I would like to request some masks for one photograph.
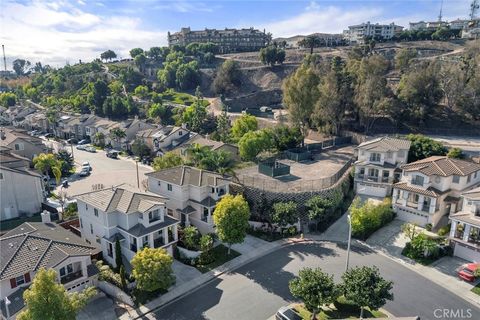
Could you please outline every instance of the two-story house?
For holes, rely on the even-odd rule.
[[[403,220],[416,223],[423,226],[429,223],[435,228],[447,223],[447,216],[458,211],[460,202],[460,195],[464,192],[469,190],[480,184],[480,164],[464,160],[449,158],[445,156],[433,156],[431,157],[400,166],[403,172],[400,182],[394,184],[392,203],[393,208],[399,218]]]
[[[76,196],[82,237],[89,243],[98,243],[102,248],[104,260],[115,266],[115,245],[117,238],[121,246],[122,254],[129,262],[137,252],[146,246],[152,248],[165,248],[171,255],[173,252],[172,247],[178,240],[177,230],[178,220],[166,214],[166,199],[157,195],[140,191],[126,185],[119,186],[85,193]]]
[[[219,141],[212,140],[199,134],[191,134],[191,138],[189,139],[179,146],[173,149],[172,151],[181,155],[184,156],[187,154],[187,149],[193,145],[197,144],[202,147],[205,147],[213,151],[222,151],[226,152],[230,154],[232,160],[236,161],[240,160],[239,150],[237,146],[232,144],[226,143]]]
[[[30,163],[29,159],[13,154],[9,148],[0,145],[0,221],[2,221],[23,216],[30,216],[41,211],[43,198],[43,188],[42,177],[40,173],[30,168]]]
[[[168,214],[180,219],[183,225],[193,225],[197,227],[202,234],[214,232],[212,215],[216,205],[220,198],[229,192],[229,186],[231,182],[229,178],[220,174],[187,166],[179,166],[145,174],[148,180],[148,190],[154,193],[168,198],[166,205]]]
[[[45,153],[47,151],[47,147],[43,143],[42,139],[28,135],[24,130],[17,129],[11,128],[0,128],[0,146],[10,148],[11,152],[23,157],[33,160],[33,158],[41,153]]]
[[[458,212],[454,213],[450,215],[451,227],[449,239],[454,246],[454,255],[469,261],[480,263],[480,187],[468,191],[461,194],[462,200],[462,209]]]
[[[197,134],[187,129],[185,126],[180,127],[176,126],[166,126],[156,129],[148,129],[140,131],[136,133],[136,138],[140,140],[145,144],[151,149],[153,154],[157,156],[161,156],[165,153],[174,149],[179,146],[192,137]]]
[[[17,313],[23,309],[24,305],[23,293],[30,285],[36,273],[40,268],[53,269],[57,272],[57,282],[63,284],[68,292],[74,292],[96,284],[98,270],[92,262],[91,257],[99,253],[99,249],[94,246],[86,244],[82,239],[68,230],[49,221],[49,213],[43,213],[41,222],[28,222],[24,223],[0,237],[0,306],[2,319],[14,319]]]
[[[358,159],[355,163],[355,173],[354,180],[356,193],[362,195],[380,197],[391,196],[393,182],[400,177],[401,171],[399,168],[401,164],[407,163],[408,154],[410,146],[410,141],[388,137],[382,137],[362,143],[357,148]]]

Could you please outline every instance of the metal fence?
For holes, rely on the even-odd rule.
[[[238,182],[244,186],[258,189],[263,191],[274,192],[286,192],[290,193],[311,192],[319,191],[331,187],[337,183],[340,179],[351,167],[355,159],[352,158],[344,164],[340,170],[332,176],[315,179],[291,181],[280,180],[269,178],[263,178],[256,176],[255,177],[244,175],[238,176]]]
[[[258,168],[258,172],[267,175],[271,177],[275,177],[290,174],[290,166],[287,165],[276,161],[272,162],[267,162],[259,163]]]

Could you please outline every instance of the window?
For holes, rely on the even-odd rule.
[[[414,176],[412,180],[412,184],[416,185],[423,186],[424,182],[424,177],[417,175],[415,176]]]
[[[474,174],[474,178],[477,178],[477,174],[478,172],[477,170]]]
[[[460,176],[456,175],[454,175],[452,179],[452,182],[458,184],[460,181]]]
[[[172,191],[172,185],[171,184],[167,184],[167,189],[168,191]]]
[[[211,193],[215,193],[215,188],[213,186],[211,189]]]
[[[92,235],[93,233],[93,226],[94,225],[90,224],[90,231]]]
[[[24,150],[24,146],[23,143],[19,143],[18,145],[17,142],[14,146],[14,148],[17,152],[18,151]]]
[[[379,171],[378,169],[371,169],[373,168],[369,169],[368,173],[369,177],[378,177]]]
[[[81,217],[80,219],[80,225],[83,230],[83,223]]]
[[[381,155],[378,153],[371,153],[370,156],[370,161],[375,162],[380,162]]]
[[[179,131],[179,136],[182,136],[183,134],[183,132],[181,131]]]
[[[365,168],[360,168],[360,172],[359,173],[360,175],[364,175],[365,173]]]
[[[471,175],[470,173],[467,177],[467,182],[468,184],[471,180]]]
[[[392,152],[388,151],[390,152],[387,152],[387,158],[390,159],[392,158]]]
[[[97,218],[98,216],[98,211],[95,207],[94,209],[94,214]]]
[[[0,180],[3,180],[3,173],[0,173]]]
[[[85,210],[88,211],[88,206],[89,205],[85,204]]]
[[[60,268],[60,276],[62,277],[69,274],[73,273],[73,264],[69,264],[64,267]]]
[[[25,280],[24,275],[20,276],[15,278],[16,282],[17,287],[18,286],[21,285],[25,283]]]
[[[400,157],[404,157],[404,155],[405,155],[403,150],[399,150],[401,151],[398,151],[398,156]]]
[[[96,240],[96,241],[99,245],[101,242],[101,241],[99,237],[97,235]]]
[[[161,181],[158,181],[157,184],[159,186],[161,186]]]

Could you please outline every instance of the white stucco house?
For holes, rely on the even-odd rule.
[[[86,243],[70,231],[49,221],[49,213],[42,215],[42,222],[27,222],[8,232],[0,237],[0,304],[1,314],[0,319],[15,319],[16,315],[24,308],[23,292],[28,288],[40,268],[53,269],[57,272],[58,282],[64,285],[68,292],[73,292],[81,290],[88,286],[96,286],[98,270],[92,262],[92,257],[99,253],[99,249],[95,246]]]
[[[454,247],[454,255],[468,261],[480,263],[480,187],[465,192],[461,195],[462,201],[461,211],[451,214],[450,213],[451,229],[449,238]]]
[[[213,212],[219,199],[229,192],[230,178],[217,173],[199,169],[188,166],[179,166],[154,172],[147,173],[149,191],[167,198],[166,205],[168,214],[180,219],[183,225],[193,225],[197,227],[202,234],[214,232],[213,221]]]
[[[136,252],[147,246],[151,248],[165,248],[170,254],[174,253],[172,247],[178,240],[177,228],[179,221],[166,213],[166,198],[154,194],[143,192],[135,188],[125,185],[121,185],[116,187],[108,188],[81,194],[76,196],[82,237],[89,243],[97,243],[103,251],[103,258],[110,264],[115,266],[115,244],[117,239],[119,240],[122,254],[128,262],[132,259]]]
[[[355,173],[354,180],[355,190],[357,194],[369,196],[380,197],[390,196],[392,192],[392,188],[394,181],[400,178],[401,172],[400,165],[407,163],[408,154],[411,142],[407,140],[399,139],[388,137],[382,137],[373,140],[367,141],[359,145],[356,150],[358,159],[355,163]]]
[[[394,184],[392,200],[392,206],[399,219],[416,223],[422,226],[431,223],[434,228],[447,223],[448,215],[457,212],[460,208],[460,195],[465,192],[479,185],[480,185],[480,164],[464,160],[448,158],[445,156],[433,156],[431,157],[407,164],[401,166],[402,172],[401,182]]]

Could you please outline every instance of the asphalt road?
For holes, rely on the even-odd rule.
[[[78,194],[92,191],[95,185],[103,185],[103,187],[109,187],[125,183],[135,187],[137,186],[136,165],[134,161],[126,159],[113,159],[106,157],[105,152],[100,150],[94,153],[81,150],[77,150],[74,145],[73,151],[74,159],[77,169],[75,174],[68,178],[70,185],[66,190],[68,197]],[[140,187],[143,189],[142,182],[146,180],[145,173],[153,171],[150,167],[142,165],[140,162],[138,166]],[[91,174],[85,178],[78,175],[82,162],[89,162],[92,168]],[[71,153],[70,145],[65,148]]]
[[[250,263],[230,273],[217,278],[198,290],[156,311],[154,315],[157,319],[181,320],[186,319],[207,319],[264,320],[269,318],[282,306],[295,301],[289,292],[288,282],[302,267],[320,267],[325,271],[333,274],[338,282],[344,269],[346,251],[344,246],[330,243],[315,244],[299,244],[285,247]],[[350,259],[350,265],[376,265],[385,278],[394,282],[394,301],[388,302],[385,309],[396,316],[419,316],[423,319],[480,319],[480,309],[462,299],[398,263],[367,249],[354,248]],[[459,310],[456,317],[451,311],[446,312],[436,309]],[[444,313],[451,316],[443,317]]]

